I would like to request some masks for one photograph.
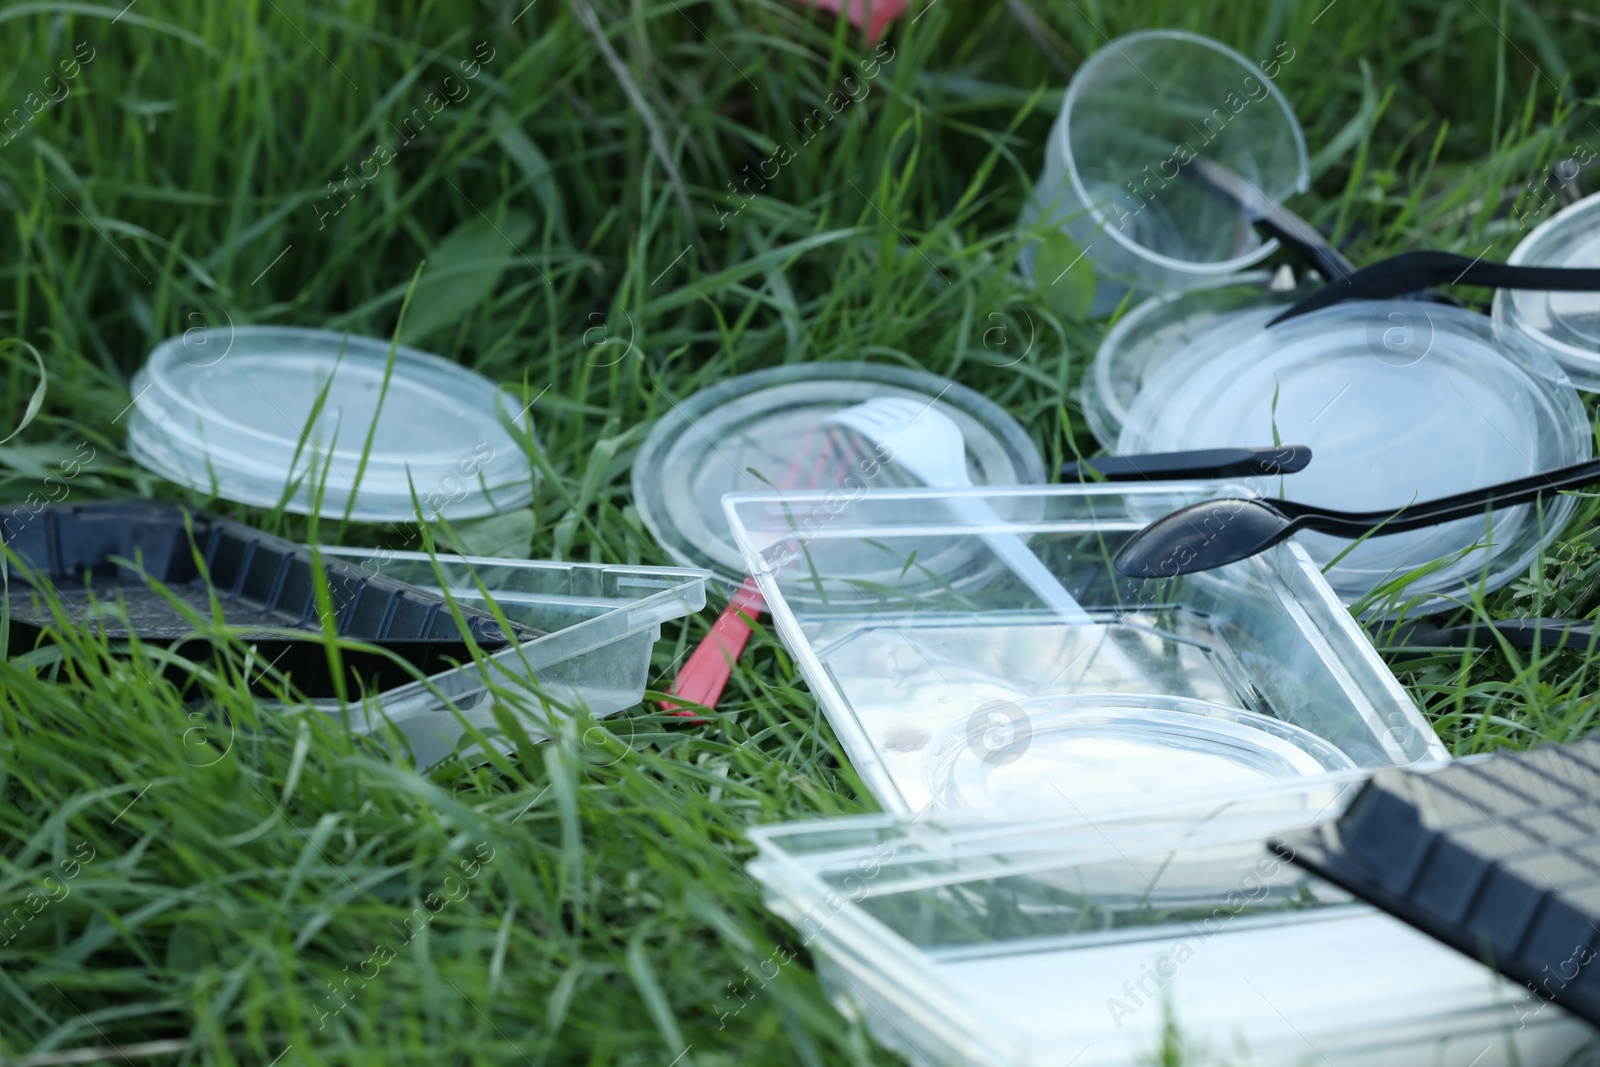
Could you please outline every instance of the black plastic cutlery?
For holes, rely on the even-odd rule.
[[[1600,268],[1577,268],[1516,266],[1435,250],[1417,250],[1396,255],[1342,277],[1299,301],[1268,323],[1269,327],[1306,313],[1352,299],[1386,299],[1406,296],[1433,286],[1460,284],[1494,288],[1551,291],[1600,291]]]
[[[1481,515],[1486,511],[1534,502],[1559,493],[1600,482],[1600,459],[1590,461],[1397,509],[1351,513],[1288,500],[1252,498],[1216,498],[1185,507],[1151,523],[1123,545],[1113,561],[1116,571],[1128,577],[1162,578],[1208,570],[1253,556],[1306,529],[1346,538],[1398,533]]]
[[[1311,448],[1303,445],[1285,445],[1275,447],[1206,449],[1092,458],[1064,464],[1060,471],[1062,480],[1067,482],[1192,480],[1231,477],[1270,476],[1299,472],[1312,458]]]
[[[1331,282],[1340,280],[1356,273],[1355,265],[1306,220],[1283,207],[1270,203],[1250,181],[1222,164],[1204,157],[1196,157],[1192,165],[1197,176],[1234,202],[1244,216],[1259,231],[1275,239]]]

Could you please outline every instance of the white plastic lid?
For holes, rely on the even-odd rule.
[[[735,377],[678,403],[652,428],[635,461],[632,480],[634,501],[647,528],[672,557],[683,565],[711,570],[734,582],[742,581],[747,569],[723,509],[723,496],[738,491],[805,489],[845,489],[854,492],[880,487],[918,485],[917,480],[892,462],[876,463],[872,444],[828,421],[830,415],[878,397],[907,397],[932,406],[955,422],[963,437],[969,477],[974,485],[1040,484],[1046,480],[1038,449],[1013,417],[978,393],[936,375],[887,365],[853,362],[784,365]],[[859,560],[861,576],[888,565],[884,559]]]
[[[1236,788],[1271,780],[1355,769],[1355,764],[1334,746],[1301,727],[1259,713],[1190,698],[1117,694],[1083,694],[1037,698],[1012,704],[1013,714],[998,716],[992,724],[960,725],[935,744],[929,755],[928,782],[938,804],[946,809],[1093,803],[1112,796]]]
[[[1493,308],[1494,319],[1525,333],[1564,367],[1577,389],[1600,392],[1600,292],[1551,292],[1501,289],[1496,295]],[[1600,194],[1595,194],[1567,207],[1534,229],[1515,249],[1507,261],[1513,265],[1579,268],[1600,268]]]
[[[1255,479],[1249,484],[1259,492],[1346,511],[1383,510],[1469,490],[1581,461],[1591,455],[1590,429],[1580,399],[1556,363],[1524,337],[1462,308],[1420,300],[1348,302],[1249,333],[1197,360],[1170,363],[1130,407],[1117,447],[1125,453],[1284,443],[1310,445],[1315,459],[1289,479]],[[1347,603],[1422,566],[1437,565],[1411,582],[1406,595],[1459,595],[1482,576],[1493,590],[1527,567],[1543,543],[1556,536],[1574,509],[1572,498],[1545,503],[1542,526],[1529,506],[1496,511],[1491,516],[1353,542],[1315,533],[1297,538],[1320,564],[1333,563],[1328,580]]]
[[[484,516],[525,505],[532,500],[532,479],[523,447],[505,427],[519,418],[510,397],[481,375],[434,355],[400,345],[385,389],[390,343],[378,339],[292,327],[248,326],[215,330],[193,330],[159,344],[131,384],[135,402],[129,425],[129,452],[138,463],[176,483],[244,504],[271,507],[286,499],[286,510],[308,515],[321,481],[321,516],[340,518],[354,495],[351,518],[372,523],[414,519],[413,491],[428,517],[438,511],[449,521]]]

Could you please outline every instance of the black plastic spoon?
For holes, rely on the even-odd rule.
[[[1149,579],[1167,577],[1213,569],[1257,554],[1306,529],[1348,538],[1398,533],[1481,515],[1487,510],[1529,503],[1569,490],[1600,482],[1600,459],[1574,465],[1393,510],[1352,513],[1287,500],[1251,498],[1216,498],[1185,507],[1151,523],[1125,543],[1112,561],[1116,570],[1125,576]]]

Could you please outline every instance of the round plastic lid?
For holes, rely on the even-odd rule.
[[[956,423],[964,438],[969,476],[974,485],[1042,484],[1045,480],[1042,458],[1022,427],[1001,408],[970,389],[928,373],[880,364],[836,362],[788,365],[738,376],[675,404],[649,433],[636,459],[632,479],[635,503],[647,528],[672,557],[683,565],[711,570],[736,583],[749,573],[722,508],[722,496],[731,492],[846,488],[911,486],[919,483],[891,461],[875,465],[872,444],[826,420],[838,411],[878,397],[901,396],[932,404]],[[860,562],[860,574],[885,566],[884,559]]]
[[[515,404],[491,382],[460,365],[408,347],[398,346],[386,391],[383,385],[391,344],[383,340],[310,329],[247,326],[192,331],[159,344],[131,385],[135,400],[129,426],[129,452],[138,463],[172,481],[240,503],[271,507],[286,499],[286,510],[309,515],[320,486],[320,515],[341,518],[354,495],[351,518],[371,522],[414,520],[413,491],[425,514],[457,520],[489,515],[528,504],[534,490],[524,450],[504,425],[518,420]]]
[[[1556,363],[1524,337],[1468,310],[1421,300],[1342,303],[1244,336],[1198,360],[1171,363],[1142,391],[1129,411],[1117,445],[1123,453],[1286,443],[1310,445],[1315,459],[1290,479],[1254,479],[1249,484],[1258,492],[1343,510],[1380,510],[1465,491],[1589,458],[1590,430],[1580,399]],[[1530,507],[1500,510],[1482,518],[1353,542],[1315,533],[1296,538],[1327,571],[1328,580],[1347,603],[1424,566],[1433,568],[1409,581],[1407,596],[1460,596],[1482,577],[1493,590],[1524,569],[1573,513],[1573,499],[1545,503],[1542,524]]]
[[[1495,319],[1527,335],[1563,366],[1577,388],[1600,392],[1600,293],[1500,290],[1495,297],[1493,312]],[[1570,205],[1534,229],[1514,250],[1507,262],[1514,265],[1600,268],[1600,193]]]
[[[1189,698],[1116,694],[1088,694],[1027,699],[1012,706],[1013,714],[972,729],[963,726],[946,734],[930,751],[927,778],[939,805],[950,809],[1095,801],[1107,796],[1246,786],[1259,782],[1354,769],[1353,761],[1330,743],[1301,727],[1258,713]]]
[[[1261,271],[1228,277],[1199,288],[1152,297],[1122,316],[1106,334],[1082,383],[1081,400],[1092,434],[1103,447],[1115,449],[1127,411],[1147,383],[1170,363],[1204,359],[1209,348],[1232,342],[1264,327],[1268,321],[1309,291],[1309,286],[1283,290],[1269,289],[1272,273]]]

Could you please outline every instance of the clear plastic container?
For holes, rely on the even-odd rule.
[[[1021,217],[1024,228],[1043,221],[1063,228],[1094,266],[1097,282],[1094,314],[1108,314],[1132,287],[1152,294],[1204,284],[1255,265],[1276,250],[1277,241],[1262,241],[1237,204],[1198,177],[1189,163],[1201,156],[1222,164],[1253,185],[1265,203],[1276,205],[1309,186],[1309,166],[1303,134],[1286,98],[1255,63],[1217,41],[1184,31],[1160,30],[1130,34],[1107,43],[1079,68],[1068,88],[1046,149],[1044,169]],[[1023,271],[1032,273],[1032,250],[1022,256]]]
[[[794,926],[840,1010],[863,1016],[877,1040],[919,1065],[1005,1067],[1110,1067],[1159,1062],[1164,1043],[1179,1046],[1185,1067],[1234,1064],[1346,1067],[1521,1067],[1555,1065],[1597,1038],[1594,1029],[1488,969],[1268,852],[1267,837],[1337,817],[1360,782],[1349,773],[1231,797],[1174,799],[1119,813],[1088,805],[1044,819],[1002,821],[983,811],[921,817],[866,816],[755,828],[750,833],[760,852],[750,867],[772,909]]]
[[[1075,711],[1126,708],[1128,696],[1171,698],[1181,702],[1150,711],[1196,716],[1194,703],[1249,712],[1308,733],[1337,751],[1325,766],[1376,767],[1445,758],[1445,749],[1303,549],[1291,543],[1213,572],[1149,582],[1121,578],[1109,563],[1122,542],[1153,518],[1218,493],[1223,485],[1175,484],[1024,487],[970,490],[876,489],[851,502],[821,493],[731,494],[726,502],[730,523],[782,635],[868,791],[889,811],[916,812],[941,803],[949,784],[942,759],[953,731],[968,731],[969,755],[1014,777],[1033,766],[1040,774],[1027,793],[1028,803],[1049,803],[1053,780],[1074,803],[1084,796],[1080,781],[1052,777],[1049,735],[1062,708],[1041,698],[1079,698]],[[1210,728],[1182,752],[1169,746],[1175,734],[1164,721],[1158,729],[1126,731],[1129,743],[1103,753],[1094,788],[1105,795],[1128,797],[1172,787],[1163,777],[1231,785],[1251,760],[1218,759],[1221,730]],[[1052,609],[991,545],[996,533],[1020,537],[1091,618],[1086,625]],[[1282,738],[1252,728],[1258,766],[1283,771]],[[1161,762],[1152,763],[1152,750],[1169,745]],[[1025,764],[1007,765],[1020,746]]]
[[[498,745],[501,731],[490,708],[498,701],[516,710],[530,735],[541,738],[577,707],[601,718],[638,704],[646,688],[652,647],[659,638],[661,624],[704,608],[706,572],[687,569],[621,566],[389,552],[362,548],[324,547],[322,554],[351,561],[372,572],[475,605],[498,610],[510,621],[538,630],[543,636],[488,657],[486,669],[472,664],[386,691],[349,710],[350,729],[362,734],[380,734],[387,719],[406,740],[419,767],[427,767],[459,751],[469,723]],[[345,715],[334,702],[316,705],[335,718]]]
[[[1561,364],[1578,389],[1600,392],[1600,293],[1499,290],[1493,305],[1493,318],[1527,335]],[[1513,251],[1507,262],[1513,265],[1579,268],[1600,268],[1600,193],[1574,203],[1540,224]]]
[[[523,507],[532,500],[533,482],[523,445],[505,428],[527,418],[495,384],[461,365],[415,349],[398,345],[391,369],[389,341],[319,330],[271,326],[242,326],[223,329],[194,329],[159,344],[131,384],[134,401],[128,429],[128,450],[137,463],[180,485],[245,504],[311,513],[320,486],[320,515],[371,522],[406,521],[416,517],[413,493],[429,518],[436,511],[455,521]]]
[[[1215,347],[1234,344],[1265,326],[1268,321],[1315,287],[1306,285],[1280,290],[1270,288],[1271,273],[1259,271],[1212,281],[1202,287],[1150,298],[1123,315],[1107,332],[1081,385],[1081,401],[1091,432],[1104,448],[1115,450],[1128,411],[1147,384],[1158,379],[1167,365],[1207,359]]]
[[[833,489],[852,496],[874,486],[919,484],[917,479],[868,441],[830,422],[831,416],[867,400],[900,396],[935,409],[960,429],[972,484],[1036,484],[1046,481],[1042,459],[1023,427],[1005,410],[977,392],[939,376],[902,367],[864,362],[824,362],[780,366],[733,377],[676,404],[652,429],[635,460],[632,480],[635,504],[644,523],[671,557],[686,566],[708,568],[735,587],[745,580],[744,561],[728,530],[721,499],[729,492],[769,489]]]
[[[1213,330],[1150,378],[1127,411],[1116,449],[1125,454],[1233,446],[1257,446],[1277,440],[1311,447],[1315,459],[1290,479],[1256,479],[1248,483],[1257,492],[1342,510],[1381,510],[1457,493],[1582,461],[1591,455],[1593,433],[1579,396],[1556,362],[1519,334],[1466,309],[1416,300],[1348,301],[1269,328],[1250,322]],[[1410,613],[1448,606],[1478,585],[1490,592],[1522,573],[1571,518],[1577,501],[1566,496],[1538,508],[1523,506],[1411,532],[1369,538],[1362,543],[1314,532],[1297,537],[1348,604],[1380,585],[1419,570],[1405,588]]]

